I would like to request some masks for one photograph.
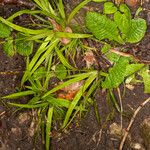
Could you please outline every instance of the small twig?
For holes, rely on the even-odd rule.
[[[0,113],[0,117],[6,113],[6,111],[4,111]]]
[[[138,107],[135,111],[132,118],[131,119],[129,124],[122,139],[119,147],[119,150],[122,150],[126,139],[128,135],[130,129],[135,119],[135,118],[141,109],[150,101],[150,96],[149,98],[145,100],[142,104],[141,103],[139,107],[138,105]]]
[[[122,130],[122,125],[123,119],[122,115],[123,111],[122,99],[120,90],[121,89],[117,88],[118,96],[119,96],[120,110],[120,125]]]
[[[137,61],[145,64],[150,64],[150,61],[145,60],[141,60],[138,58],[132,55],[132,54],[121,52],[115,49],[110,49],[109,51],[118,55],[126,57],[132,57],[133,58]]]
[[[99,132],[97,133],[99,133],[98,140],[96,147],[100,144],[101,139],[102,135],[102,129],[103,131],[102,127]]]
[[[109,51],[113,53],[117,54],[121,56],[128,57],[133,57],[133,55],[119,51],[115,49],[110,49]]]

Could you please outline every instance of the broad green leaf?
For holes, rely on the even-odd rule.
[[[128,20],[131,20],[132,16],[131,18],[131,14],[130,10],[126,4],[121,4],[119,8],[122,13],[124,13]]]
[[[13,43],[13,39],[14,38],[10,37],[6,39],[5,38],[5,43],[3,44],[3,48],[4,52],[8,55],[6,56],[12,57],[15,53]]]
[[[114,40],[120,43],[122,43],[124,42],[120,39],[116,23],[104,15],[99,14],[95,12],[88,12],[86,18],[86,25],[87,27],[93,34],[97,39],[101,40],[105,39]]]
[[[110,44],[106,44],[102,47],[101,51],[103,54],[108,52],[111,47],[111,45]]]
[[[67,75],[67,71],[65,66],[63,64],[59,64],[58,66],[57,64],[55,71],[56,77],[60,79],[61,80],[65,79]]]
[[[126,58],[120,57],[116,63],[115,63],[113,67],[109,69],[109,72],[107,76],[106,77],[105,81],[103,82],[102,83],[102,87],[106,89],[110,89],[118,87],[124,80],[126,71],[126,67],[128,64],[128,59]]]
[[[111,14],[116,12],[117,11],[117,7],[113,4],[115,3],[110,2],[106,2],[105,4],[104,2],[104,13],[107,14]]]
[[[114,14],[114,20],[118,26],[118,27],[120,30],[122,34],[122,37],[124,40],[127,35],[130,29],[131,24],[131,20],[129,20],[125,14],[118,11]]]
[[[37,69],[33,74],[33,78],[36,80],[40,79],[46,76],[46,71],[45,67],[41,67]]]
[[[144,65],[145,64],[129,64],[128,66],[127,64],[125,76],[127,76],[131,75],[142,68]]]
[[[144,92],[146,93],[150,93],[150,76],[149,71],[150,73],[149,67],[145,67],[147,68],[143,68],[139,74],[140,75],[142,76],[144,84]]]
[[[0,37],[3,38],[9,37],[11,33],[11,28],[4,24],[0,22]]]
[[[116,54],[111,52],[106,53],[105,55],[109,61],[113,62],[117,62],[119,57],[120,56]]]
[[[20,55],[25,56],[30,56],[28,55],[32,54],[33,48],[33,42],[31,41],[25,41],[24,38],[26,37],[21,34],[19,32],[16,37],[16,44],[15,42],[16,46],[16,53],[17,51]]]
[[[144,37],[146,30],[147,27],[146,22],[144,19],[140,18],[136,19],[132,19],[131,21],[131,25],[130,30],[127,37],[127,42],[134,43],[138,42]]]

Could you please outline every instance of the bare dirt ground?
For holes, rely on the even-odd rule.
[[[122,98],[124,114],[122,122],[121,123],[120,115],[110,104],[109,108],[106,94],[99,89],[98,88],[95,97],[98,107],[99,114],[101,118],[101,124],[98,124],[95,115],[94,107],[92,105],[89,109],[88,113],[81,120],[77,120],[66,130],[64,132],[53,130],[51,146],[51,150],[117,150],[120,143],[120,137],[115,134],[112,134],[112,124],[115,123],[118,125],[122,124],[123,128],[127,127],[132,116],[136,108],[145,100],[150,96],[150,94],[144,94],[143,85],[140,84],[135,86],[133,90],[126,89],[125,96]],[[36,119],[34,111],[22,110],[15,113],[14,112],[15,109],[10,107],[4,102],[0,102],[0,150],[29,150],[33,149],[38,150],[44,150],[43,143],[41,140],[40,136],[35,137],[32,133]],[[4,53],[1,46],[0,48],[0,97],[15,92],[17,87],[19,86],[22,73],[25,67],[25,63],[23,58],[17,55],[9,59]],[[148,145],[145,137],[143,137],[142,127],[141,126],[144,120],[149,118],[150,110],[150,104],[148,103],[145,107],[144,106],[136,117],[132,127],[130,131],[129,130],[130,140],[125,145],[124,150],[129,150],[136,149],[136,146],[140,146],[140,150],[146,150],[150,149],[150,145]],[[138,44],[128,46],[129,52],[137,57],[142,60],[150,61],[150,1],[145,1],[143,7],[146,9],[141,15],[147,22],[148,27],[147,32],[143,40]],[[8,16],[14,12],[18,11],[18,5],[6,5],[4,6],[0,6],[0,16]],[[79,1],[71,0],[65,0],[66,9],[68,8],[72,9]],[[27,99],[20,99],[21,103],[25,103]],[[88,6],[93,8],[93,2]],[[23,9],[26,8],[22,6],[19,9]],[[123,90],[123,86],[121,86],[121,93]],[[102,7],[95,7],[96,10]],[[19,71],[19,73],[15,73],[15,71]],[[83,16],[85,11],[83,10]]]

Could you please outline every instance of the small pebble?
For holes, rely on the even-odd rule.
[[[133,7],[137,6],[137,5],[139,2],[139,0],[125,0],[125,3],[129,6]]]

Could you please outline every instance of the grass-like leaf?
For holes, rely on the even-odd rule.
[[[69,120],[72,113],[72,112],[76,106],[78,102],[83,94],[87,89],[90,85],[95,79],[97,76],[97,72],[93,72],[93,74],[91,74],[87,80],[86,79],[85,83],[81,88],[74,98],[69,107],[64,120],[62,127],[63,128],[66,126]]]
[[[42,29],[36,30],[23,27],[22,27],[11,22],[1,17],[0,18],[1,23],[2,22],[13,29],[21,32],[27,34],[40,34],[45,32],[49,32],[49,30],[45,28],[46,29]]]
[[[31,90],[27,90],[29,91],[26,91],[15,93],[2,97],[4,99],[14,99],[19,97],[28,96],[26,95],[31,95],[35,94],[35,92]]]
[[[53,112],[53,107],[49,107],[47,117],[46,130],[46,150],[49,150],[50,148],[50,134],[52,122]]]
[[[30,104],[23,104],[11,103],[7,103],[13,106],[16,106],[17,107],[30,109],[35,108],[40,108],[45,106],[49,104],[47,103],[35,104],[36,105]]]
[[[60,89],[64,88],[64,87],[76,82],[77,82],[86,78],[93,74],[95,71],[94,71],[92,72],[91,72],[79,74],[74,78],[67,81],[62,84],[59,85],[55,87],[46,93],[45,94],[42,98],[42,99],[50,95],[50,94],[55,92]]]
[[[69,63],[67,59],[63,56],[62,52],[56,47],[55,50],[57,54],[57,55],[64,66],[65,66],[70,69],[75,70],[76,70],[76,68],[72,67]]]
[[[67,21],[69,25],[70,22],[80,9],[84,7],[82,6],[84,6],[92,0],[85,0],[82,2],[77,6],[76,6],[70,14]]]

